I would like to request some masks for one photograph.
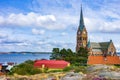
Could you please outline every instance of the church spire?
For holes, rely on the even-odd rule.
[[[84,22],[82,9],[82,4],[81,7],[80,18],[79,27],[80,31],[82,31],[84,27]]]
[[[80,47],[87,48],[87,45],[88,41],[87,43],[88,36],[87,35],[87,31],[85,27],[84,22],[82,10],[82,4],[81,6],[80,15],[80,19],[78,28],[77,33],[77,39],[76,52],[78,52],[80,48]]]

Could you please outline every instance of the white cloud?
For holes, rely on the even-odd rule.
[[[22,43],[15,44],[18,46],[30,46],[31,44],[26,42],[22,42]]]
[[[1,33],[0,34],[0,38],[7,38],[9,36],[7,34]]]
[[[52,51],[52,49],[57,47],[58,48],[64,48],[68,49],[69,48],[73,49],[74,43],[70,42],[61,41],[53,40],[51,41],[40,41],[36,42],[36,46],[40,46],[42,49],[42,50],[46,51],[47,48],[47,51]]]
[[[61,35],[64,36],[68,35],[68,33],[64,32],[62,32]]]
[[[0,24],[3,24],[4,23],[4,19],[1,15],[0,17]]]
[[[42,41],[38,41],[37,44],[39,45],[43,45],[47,43],[43,41]]]
[[[106,40],[104,39],[103,36],[96,34],[98,35],[91,35],[93,34],[90,35],[88,40],[90,40],[92,42],[102,42]]]
[[[117,52],[120,52],[120,44],[115,44],[115,46],[117,50]]]
[[[4,25],[2,24],[7,25],[21,26],[25,27],[23,26],[39,27],[42,27],[48,29],[61,29],[65,28],[65,25],[60,23],[61,22],[57,21],[55,16],[53,15],[41,15],[37,13],[31,12],[26,14],[18,13],[20,14],[15,14],[13,13],[5,17],[0,16],[0,25]]]
[[[86,18],[85,16],[84,21],[85,21],[85,25],[88,31],[92,32],[99,31],[99,27],[102,25],[103,27],[103,21],[99,19],[91,18]]]
[[[100,31],[105,32],[116,32],[114,33],[119,32],[120,32],[120,25],[119,27],[120,20],[118,21],[108,22],[104,22],[103,26],[101,26],[99,27]]]
[[[120,32],[120,26],[118,26],[120,22],[120,18],[119,17],[112,21],[108,20],[110,19],[101,18],[104,17],[98,14],[100,16],[96,17],[91,17],[89,16],[84,18],[85,22],[85,25],[88,31],[93,32]],[[92,13],[95,14],[97,13]]]
[[[44,30],[32,29],[32,32],[33,34],[42,35],[45,33],[45,30]]]

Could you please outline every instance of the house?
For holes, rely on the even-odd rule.
[[[70,63],[66,61],[62,60],[35,60],[34,65],[34,67],[41,68],[55,69],[63,69],[68,66],[70,65]]]
[[[15,63],[10,62],[6,63],[7,62],[3,63],[0,63],[0,72],[8,72],[12,69],[15,64]]]

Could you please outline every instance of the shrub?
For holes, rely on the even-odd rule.
[[[115,64],[114,66],[118,67],[119,68],[120,68],[120,64]]]
[[[86,73],[87,71],[85,66],[79,66],[74,68],[74,72],[78,72],[76,73],[81,72]]]
[[[48,72],[62,72],[62,70],[51,70]]]
[[[13,67],[11,71],[7,74],[12,75],[15,73],[19,74],[20,75],[32,75],[36,74],[41,73],[41,70],[34,67],[33,65],[33,61],[32,61],[28,60],[30,61],[25,61],[25,62]]]
[[[74,70],[74,67],[72,66],[71,66],[64,68],[63,71],[68,72],[66,71]]]

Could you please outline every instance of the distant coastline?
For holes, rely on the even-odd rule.
[[[29,53],[38,54],[44,54],[42,53],[47,54],[53,53],[51,52],[0,52],[0,54],[4,54],[17,53],[24,53],[22,54],[27,53],[25,54]],[[120,52],[117,52],[117,54],[120,54]]]
[[[9,54],[13,53],[24,54],[30,54],[28,53],[32,54],[30,53],[35,54],[49,54],[53,52],[0,52],[0,54]]]

